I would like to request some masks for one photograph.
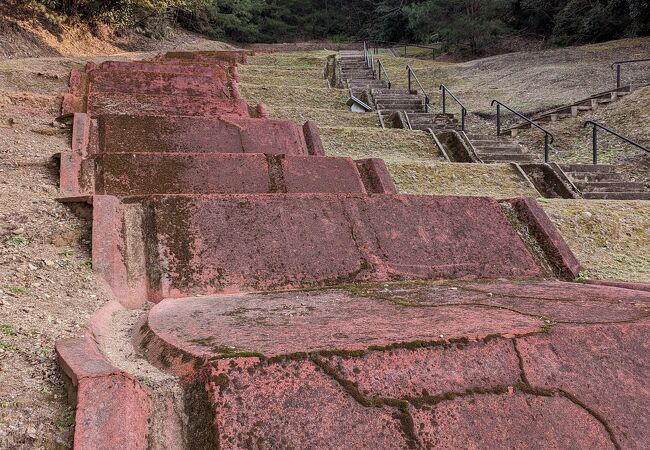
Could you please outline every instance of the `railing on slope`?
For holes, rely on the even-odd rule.
[[[646,62],[650,62],[650,58],[646,58],[644,59],[640,59],[620,61],[613,62],[611,65],[611,69],[614,70],[616,67],[617,89],[622,88],[621,67],[622,65],[629,64]]]
[[[382,64],[381,60],[377,60],[378,72],[378,79],[381,81],[386,81],[387,83],[388,89],[392,89],[392,83],[386,70],[385,69],[384,65]]]
[[[461,108],[461,129],[464,133],[465,129],[465,118],[467,115],[467,109],[459,99],[444,85],[440,85],[440,89],[442,92],[442,110],[443,114],[446,114],[446,102],[447,94],[449,94],[452,98]]]
[[[549,161],[549,157],[550,145],[554,142],[554,138],[553,134],[529,118],[497,100],[493,100],[491,103],[491,106],[497,105],[496,107],[497,115],[496,120],[497,124],[497,136],[501,136],[501,107],[505,108],[520,118],[526,121],[532,125],[545,133],[545,137],[544,160],[547,164]]]
[[[590,120],[585,122],[583,127],[585,128],[590,125],[592,126],[592,161],[595,166],[598,162],[598,129],[601,129],[636,147],[650,154],[650,149],[624,136],[613,130],[612,130],[601,124]]]
[[[408,85],[408,89],[409,93],[413,92],[412,87],[412,81],[414,78],[419,86],[424,97],[425,102],[424,106],[425,108],[425,112],[429,113],[429,105],[430,99],[428,94],[410,66],[410,65],[405,66],[407,67]]]

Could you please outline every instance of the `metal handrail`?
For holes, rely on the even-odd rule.
[[[544,160],[547,164],[549,161],[549,154],[550,146],[554,141],[554,137],[552,133],[545,129],[529,118],[518,112],[508,106],[497,100],[493,100],[491,103],[491,106],[497,105],[497,136],[501,136],[501,123],[500,108],[503,107],[519,117],[545,133],[545,139]]]
[[[378,76],[379,80],[382,80],[382,74],[383,72],[386,82],[387,80],[388,89],[391,89],[392,85],[392,83],[386,70],[385,69],[384,65],[382,64],[381,60],[377,60],[378,68],[379,66],[378,72]]]
[[[620,61],[613,62],[610,66],[613,71],[616,66],[617,85],[617,89],[621,89],[621,66],[625,64],[637,63],[644,62],[650,62],[650,58],[646,58],[644,59],[640,59]]]
[[[406,68],[407,68],[408,84],[408,89],[409,93],[412,92],[412,78],[410,77],[414,77],[424,95],[425,103],[425,112],[429,113],[429,102],[430,100],[428,94],[419,80],[410,65],[407,65]]]
[[[465,132],[465,118],[467,115],[467,109],[463,104],[446,86],[441,84],[439,89],[442,91],[442,110],[443,114],[446,114],[446,94],[448,93],[456,102],[461,108],[461,130]]]
[[[592,126],[592,150],[593,152],[592,157],[592,161],[595,166],[598,160],[597,154],[598,150],[598,137],[597,133],[599,128],[609,133],[634,146],[646,152],[650,153],[650,149],[622,135],[615,131],[610,129],[603,125],[599,123],[589,120],[584,123],[583,128],[585,128],[590,125]]]

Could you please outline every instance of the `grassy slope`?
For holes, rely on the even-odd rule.
[[[397,184],[405,192],[437,194],[490,195],[505,197],[516,195],[534,195],[534,191],[508,165],[496,165],[488,167],[466,164],[459,165],[444,163],[430,135],[420,131],[390,129],[381,130],[376,113],[358,114],[349,112],[345,103],[348,98],[347,90],[322,88],[325,59],[332,52],[298,52],[255,56],[249,59],[248,64],[239,69],[242,81],[242,93],[252,102],[262,101],[266,103],[272,116],[302,122],[310,119],[315,120],[320,127],[327,154],[335,156],[349,156],[355,158],[379,157],[386,161]],[[413,183],[413,177],[419,179],[418,183]]]
[[[250,59],[250,65],[241,69],[244,94],[252,94],[255,101],[267,102],[272,116],[299,121],[314,119],[319,124],[327,154],[357,158],[378,157],[385,159],[393,178],[401,192],[417,194],[466,195],[486,195],[501,198],[516,196],[537,196],[536,192],[508,165],[479,165],[442,162],[434,145],[426,133],[403,130],[380,130],[375,113],[355,114],[348,112],[344,104],[347,96],[344,90],[322,88],[322,72],[328,52],[303,53],[259,56]],[[504,55],[457,65],[384,56],[383,60],[397,83],[406,63],[411,63],[434,93],[432,78],[447,83],[468,100],[468,106],[487,111],[486,105],[492,97],[503,98],[526,110],[534,111],[588,95],[611,82],[611,73],[602,69],[614,54],[630,57],[638,56],[640,46],[650,41],[636,39],[598,45],[534,53],[530,57],[520,54]],[[586,271],[593,278],[650,282],[650,235],[650,212],[646,202],[559,200],[539,200],[583,264]],[[580,129],[583,119],[596,118],[642,140],[648,138],[648,90],[637,92],[620,102],[596,112],[593,116],[551,124],[560,144],[570,136],[576,141],[565,148],[580,148],[578,142],[588,142],[588,131]],[[537,133],[524,130],[520,138],[536,152]],[[473,115],[469,123],[477,131],[488,131],[488,123]],[[564,151],[567,160],[579,160],[583,155],[581,151]],[[617,149],[605,150],[604,160],[616,161]],[[503,79],[508,81],[508,88],[500,88]],[[557,82],[551,95],[548,85]],[[592,77],[584,75],[597,70],[598,74]],[[262,90],[263,79],[271,80]]]

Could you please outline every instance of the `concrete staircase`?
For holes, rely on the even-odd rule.
[[[567,105],[542,112],[532,117],[532,120],[539,122],[553,122],[570,117],[577,117],[579,114],[595,110],[600,107],[608,105],[630,94],[631,90],[631,86],[627,86],[595,94],[589,97]],[[510,131],[514,137],[519,130],[532,128],[529,122],[522,122],[511,127],[505,131]]]
[[[371,91],[373,101],[379,113],[382,124],[389,127],[406,128],[414,130],[427,130],[456,129],[458,126],[458,120],[451,114],[434,113],[426,110],[425,99],[417,93],[410,92],[406,90],[400,90],[376,88]],[[402,114],[400,121],[391,120],[392,117]]]
[[[476,134],[466,134],[467,139],[471,144],[477,157],[484,163],[509,163],[513,162],[520,163],[532,162],[538,159],[533,155],[524,152],[524,148],[514,139],[503,136],[486,135]]]
[[[386,82],[378,80],[372,69],[368,68],[361,52],[351,51],[345,51],[340,53],[340,57],[339,62],[341,70],[341,75],[353,95],[358,98],[365,98],[372,89],[379,88],[387,88],[388,86]]]
[[[609,165],[569,164],[560,165],[562,170],[578,190],[580,191],[583,198],[588,199],[627,200],[650,200],[650,192],[645,187],[643,183],[628,181],[623,174],[617,171],[615,166]]]

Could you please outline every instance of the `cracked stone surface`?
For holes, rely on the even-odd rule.
[[[143,341],[151,361],[173,372],[181,366],[186,386],[201,379],[214,417],[213,437],[228,448],[369,448],[649,448],[650,358],[646,293],[571,283],[507,282],[394,283],[374,284],[336,289],[164,300],[150,311]]]
[[[534,388],[563,390],[590,408],[610,426],[616,439],[622,448],[648,448],[650,444],[650,340],[650,321],[646,320],[638,323],[594,326],[557,326],[547,335],[530,336],[519,340],[517,345],[521,354],[527,379]]]
[[[519,379],[520,373],[518,360],[512,341],[504,339],[494,339],[487,342],[477,342],[466,344],[457,343],[447,346],[416,349],[398,349],[390,351],[374,351],[357,358],[334,356],[329,359],[329,364],[338,372],[341,377],[355,384],[363,395],[371,397],[405,398],[434,397],[450,392],[461,392],[478,387],[486,389],[515,385]]]
[[[517,393],[500,395],[476,395],[443,402],[432,407],[414,408],[412,412],[415,428],[424,448],[469,448],[473,449],[506,448],[526,449],[543,448],[565,449],[570,448],[593,449],[614,449],[605,427],[586,411],[565,398],[559,397],[543,397]]]
[[[214,370],[215,391],[213,399],[216,410],[215,426],[221,448],[255,448],[259,449],[286,448],[369,448],[395,449],[407,448],[408,437],[402,428],[398,411],[389,407],[365,407],[344,392],[337,383],[310,361],[297,361],[257,366],[252,361],[240,361],[235,364],[223,362]]]

